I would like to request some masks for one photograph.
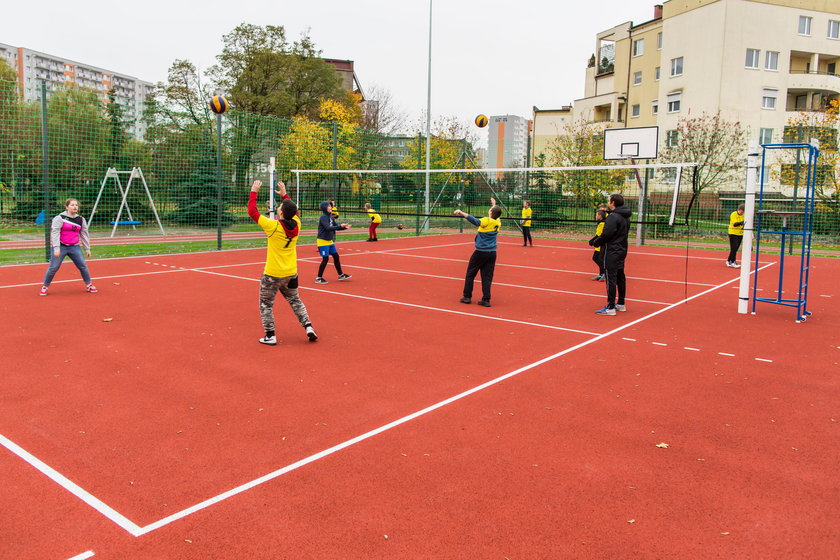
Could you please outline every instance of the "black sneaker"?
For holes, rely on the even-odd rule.
[[[342,274],[338,275],[338,280],[346,280],[351,278],[352,276],[353,275],[345,274]]]
[[[459,301],[462,303],[466,304],[470,304],[471,303],[471,299],[467,297],[462,297]]]
[[[491,306],[490,302],[482,299],[477,302],[477,305],[484,307],[491,307]]]
[[[327,284],[328,282],[324,279],[322,277],[318,277],[315,279],[315,283],[318,284]]]
[[[318,337],[314,330],[312,326],[311,325],[306,327],[306,333],[309,339],[309,341],[313,342],[317,340],[319,338]]]

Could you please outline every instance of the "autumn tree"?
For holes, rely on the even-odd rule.
[[[669,144],[660,155],[660,162],[665,163],[697,163],[696,167],[686,168],[682,175],[691,181],[692,194],[684,216],[688,220],[695,202],[701,193],[706,190],[713,190],[738,179],[744,171],[748,131],[737,121],[725,120],[719,112],[715,114],[703,114],[699,116],[682,118],[678,122]]]

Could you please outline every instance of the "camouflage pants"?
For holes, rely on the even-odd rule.
[[[269,331],[275,331],[275,322],[273,310],[276,295],[279,290],[291,307],[301,325],[305,326],[311,323],[305,306],[298,295],[298,276],[282,277],[269,276],[264,274],[261,279],[259,304],[261,317],[264,330]]]

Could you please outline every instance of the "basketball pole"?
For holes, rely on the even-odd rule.
[[[748,313],[749,301],[750,264],[752,261],[752,249],[756,191],[759,154],[759,144],[754,140],[750,142],[747,161],[747,173],[745,195],[744,224],[739,289],[738,314],[744,314]]]
[[[427,110],[426,133],[426,158],[425,163],[426,167],[425,186],[425,208],[426,222],[423,231],[429,232],[429,222],[428,218],[430,211],[430,163],[431,141],[430,129],[431,113],[431,75],[432,53],[432,6],[433,0],[429,0],[429,38],[428,61],[427,90]]]

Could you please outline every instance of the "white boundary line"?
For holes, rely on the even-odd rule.
[[[140,527],[112,508],[94,496],[24,449],[4,436],[0,433],[0,444],[68,491],[110,520],[131,534],[137,537],[141,530]]]
[[[92,551],[86,551],[67,560],[85,560],[94,556],[95,556],[94,552]]]
[[[485,319],[518,324],[593,336],[598,335],[599,333],[530,322],[522,321],[447,309],[378,298],[328,290],[318,288],[302,287],[298,289],[372,301],[420,309],[429,310],[465,316],[472,318]],[[259,279],[197,269],[186,269],[201,273],[244,280],[255,282],[259,282]]]
[[[313,462],[408,422],[515,376],[613,335],[730,284],[739,280],[735,278],[663,308],[631,322],[604,333],[491,380],[389,423],[326,449],[192,506],[141,528],[17,445],[0,434],[0,441],[4,446],[125,530],[136,537],[146,534],[271,480]]]

